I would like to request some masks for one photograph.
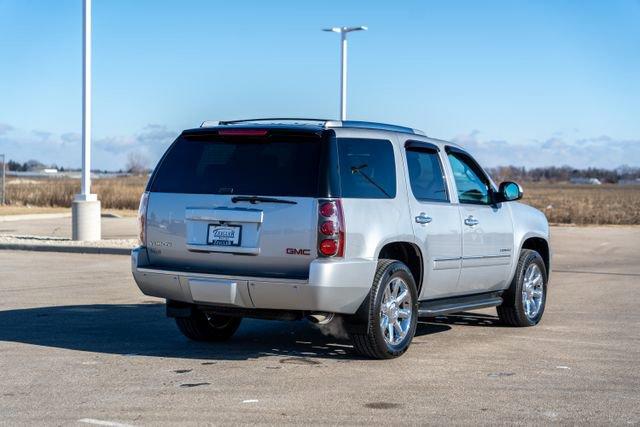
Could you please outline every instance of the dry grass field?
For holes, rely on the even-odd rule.
[[[8,179],[6,187],[6,201],[8,205],[43,207],[69,207],[74,197],[80,190],[80,181],[76,179]],[[137,209],[140,198],[146,182],[146,176],[133,176],[131,177],[124,177],[92,180],[91,192],[98,194],[104,209]]]
[[[584,225],[595,224],[636,225],[640,224],[640,186],[621,186],[610,184],[598,186],[587,186],[567,184],[553,184],[523,183],[525,195],[523,201],[543,211],[551,223],[558,223]]]
[[[599,186],[585,186],[566,184],[523,183],[525,193],[524,202],[544,211],[551,223],[557,223],[583,225],[596,224],[640,224],[640,186],[603,185]],[[79,181],[70,179],[31,179],[27,180],[16,179],[7,181],[7,202],[11,206],[57,207],[69,207],[75,194],[79,192]],[[97,193],[104,209],[136,209],[146,181],[146,177],[123,177],[121,178],[99,179],[93,180],[92,191]]]

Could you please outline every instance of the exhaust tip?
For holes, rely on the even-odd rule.
[[[333,320],[335,316],[334,313],[313,313],[307,316],[307,318],[313,323],[319,325],[325,325],[329,323]]]

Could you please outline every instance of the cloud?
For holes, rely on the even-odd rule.
[[[77,143],[81,141],[81,134],[73,132],[67,132],[69,133],[64,133],[60,135],[60,139],[65,143]]]
[[[14,128],[10,125],[0,122],[0,135],[2,135],[11,132]]]
[[[114,166],[107,167],[110,169],[117,169],[125,167],[127,160],[132,153],[145,158],[149,160],[149,166],[153,168],[164,152],[177,136],[179,132],[173,131],[162,125],[150,124],[134,135],[116,136],[98,139],[93,142],[96,149],[96,158],[102,154],[104,162]]]
[[[465,148],[475,156],[481,164],[488,167],[510,165],[530,167],[557,166],[569,166],[577,168],[598,167],[612,169],[622,165],[640,166],[640,139],[617,139],[607,135],[603,135],[595,137],[574,139],[558,131],[545,140],[534,140],[524,143],[515,143],[502,140],[488,139],[483,139],[479,131],[475,130],[465,134],[456,136],[452,140]]]
[[[9,161],[9,159],[23,162],[32,159],[41,161],[47,164],[67,165],[74,164],[69,161],[74,159],[69,156],[70,151],[66,149],[65,142],[58,136],[50,132],[36,130],[28,132],[9,126],[11,131],[4,133],[0,132],[0,153],[4,154]]]
[[[37,138],[35,139],[44,140],[48,140],[54,135],[50,132],[37,130],[33,130],[31,133]]]
[[[81,135],[75,132],[69,132],[58,135],[47,131],[38,130],[24,131],[5,124],[0,124],[0,153],[4,153],[8,159],[24,162],[30,159],[35,159],[47,164],[54,164],[67,167],[79,167],[81,160]],[[114,170],[124,168],[131,153],[141,156],[149,160],[149,166],[154,166],[169,145],[177,136],[179,132],[173,131],[164,126],[156,124],[149,124],[133,135],[112,136],[99,138],[94,138],[92,149],[92,168]]]

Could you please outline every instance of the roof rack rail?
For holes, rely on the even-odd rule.
[[[330,120],[326,119],[302,118],[286,118],[279,117],[275,118],[266,118],[246,119],[236,120],[214,121],[204,121],[201,125],[201,127],[222,126],[237,124],[257,122],[268,122],[275,123],[284,122],[305,123],[309,122],[316,123],[322,125]]]
[[[421,130],[408,127],[390,124],[376,122],[360,121],[347,120],[345,121],[329,121],[325,122],[325,127],[328,128],[342,127],[381,130],[413,134],[425,136],[427,135]]]
[[[272,123],[278,123],[291,122],[295,124],[305,124],[309,123],[316,124],[325,128],[336,128],[341,127],[392,131],[426,136],[426,134],[421,130],[408,127],[383,123],[363,121],[345,120],[346,121],[324,119],[306,118],[258,118],[254,119],[231,120],[223,121],[204,121],[200,127],[205,127],[224,126],[237,124],[265,122]]]

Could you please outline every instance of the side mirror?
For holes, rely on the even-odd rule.
[[[507,181],[501,183],[499,187],[498,196],[499,202],[506,202],[518,200],[523,197],[523,191],[522,187],[518,184],[514,182]]]

